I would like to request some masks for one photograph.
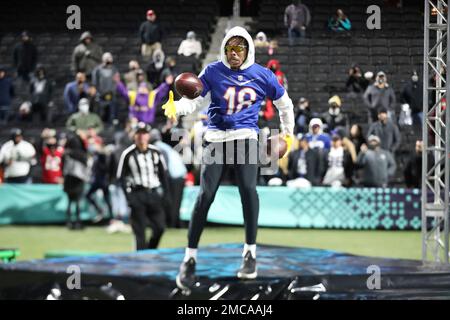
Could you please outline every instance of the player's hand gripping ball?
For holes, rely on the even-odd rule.
[[[291,135],[285,134],[287,135],[277,135],[273,136],[268,139],[268,147],[267,149],[269,158],[270,157],[275,157],[279,159],[286,157],[289,153],[291,149],[293,140]]]
[[[201,81],[195,74],[191,73],[182,73],[176,77],[175,82],[175,88],[179,95],[185,98],[191,99],[195,99],[200,95],[203,90],[203,85]]]

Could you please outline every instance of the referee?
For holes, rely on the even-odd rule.
[[[163,204],[168,193],[167,167],[159,149],[149,143],[150,139],[150,127],[144,123],[139,123],[134,135],[134,144],[127,148],[121,155],[118,166],[117,177],[124,189],[128,203],[131,209],[131,226],[135,236],[137,250],[151,249],[156,248],[164,232],[165,226],[165,216]],[[145,241],[145,231],[148,224],[152,230],[152,235],[148,243]]]

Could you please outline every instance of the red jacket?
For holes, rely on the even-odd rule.
[[[62,170],[62,159],[64,151],[63,147],[59,147],[52,153],[48,147],[44,147],[41,158],[41,162],[43,175],[42,177],[43,183],[54,184],[59,183],[59,178],[63,177]]]
[[[278,81],[282,86],[286,86],[286,79],[284,74],[281,70],[281,67],[279,61],[275,59],[270,59],[267,64],[267,68],[271,69],[273,68],[275,69],[274,73],[277,77]],[[266,120],[270,120],[274,117],[275,113],[274,107],[272,102],[269,98],[268,100],[267,98],[265,108],[263,112],[263,116]]]

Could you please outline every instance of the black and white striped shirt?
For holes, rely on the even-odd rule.
[[[122,182],[126,192],[130,192],[134,188],[145,188],[152,189],[160,187],[166,189],[167,167],[164,159],[159,149],[151,144],[144,153],[140,151],[135,144],[133,144],[122,152],[118,165],[117,176],[118,180]]]

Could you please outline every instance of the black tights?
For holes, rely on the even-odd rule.
[[[243,164],[235,160],[244,154],[242,150],[237,150],[236,141],[223,143],[222,151],[225,152],[226,148],[226,144],[232,144],[235,152],[233,163],[229,165],[234,168],[243,209],[246,243],[251,245],[256,243],[259,209],[259,199],[256,189],[258,168],[258,164],[253,162],[249,162],[249,154],[257,154],[257,140],[245,140],[245,160]],[[214,199],[221,180],[224,167],[228,164],[220,163],[214,163],[210,164],[202,164],[200,182],[200,189],[189,226],[188,239],[188,248],[197,248],[200,238],[202,232],[206,223],[208,211]],[[205,146],[205,147],[217,145],[212,143]]]
[[[67,222],[72,222],[72,212],[71,207],[73,202],[74,203],[76,208],[75,213],[76,222],[80,222],[80,207],[79,200],[73,200],[69,199],[67,210],[66,212]]]

